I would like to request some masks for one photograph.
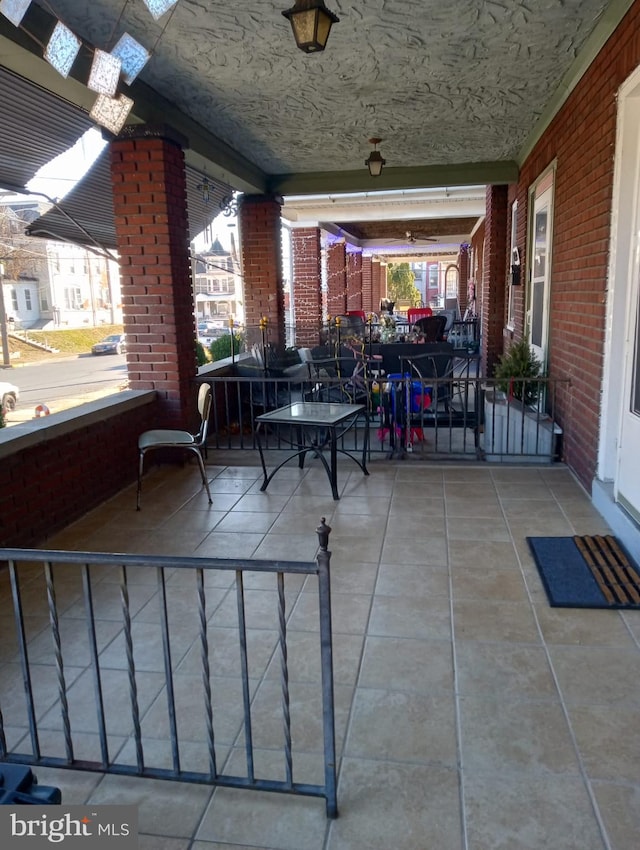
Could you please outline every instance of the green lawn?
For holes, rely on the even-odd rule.
[[[111,334],[123,333],[123,325],[102,325],[95,328],[91,327],[75,329],[32,331],[27,331],[28,339],[41,343],[56,349],[61,353],[70,354],[79,354],[89,352],[93,344],[100,341]]]

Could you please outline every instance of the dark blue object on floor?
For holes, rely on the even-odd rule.
[[[61,803],[61,793],[58,788],[46,786],[39,786],[30,768],[20,765],[0,763],[0,805],[52,805]]]
[[[526,537],[534,558],[551,607],[599,608],[639,608],[640,605],[630,599],[625,604],[625,596],[619,597],[609,591],[612,586],[605,575],[600,577],[611,600],[607,599],[574,538],[570,537]],[[637,570],[628,564],[626,573],[613,575],[617,567],[609,568],[608,575],[616,581],[628,582],[637,578]],[[639,598],[636,591],[635,599]]]

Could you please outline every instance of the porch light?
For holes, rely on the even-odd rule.
[[[281,14],[290,21],[295,40],[299,49],[306,53],[320,52],[324,50],[328,39],[332,24],[339,22],[339,18],[325,7],[324,0],[295,0],[295,5]]]
[[[372,138],[368,141],[374,145],[374,150],[370,153],[369,157],[365,160],[365,164],[368,168],[369,172],[372,177],[376,177],[381,175],[383,167],[386,163],[386,161],[381,154],[376,148],[381,141],[379,138]]]

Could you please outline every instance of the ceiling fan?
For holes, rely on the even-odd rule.
[[[436,242],[439,240],[435,237],[433,237],[423,233],[415,232],[411,230],[406,230],[406,238],[407,242],[413,244],[417,242]]]

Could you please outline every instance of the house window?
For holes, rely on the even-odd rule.
[[[511,231],[510,254],[510,263],[513,263],[513,259],[517,248],[517,200],[512,204],[511,219]],[[510,285],[510,279],[507,284],[508,288],[507,327],[513,331],[515,325],[514,286]]]
[[[26,310],[30,312],[32,309],[32,304],[31,291],[27,289],[27,290],[24,291],[25,300],[25,304]]]
[[[65,309],[77,310],[81,309],[82,305],[81,292],[79,287],[65,287],[64,291]]]
[[[17,313],[19,309],[18,302],[17,290],[13,289],[12,288],[11,293],[12,309]]]

